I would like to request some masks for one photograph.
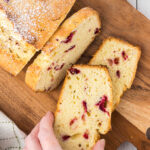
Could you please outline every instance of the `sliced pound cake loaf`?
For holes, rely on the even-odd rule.
[[[76,0],[20,0],[0,0],[0,66],[12,74],[17,75],[38,50],[40,50],[54,33],[60,24],[64,19],[71,8],[75,1]]]
[[[26,82],[33,90],[37,91],[52,90],[57,87],[62,80],[65,76],[66,72],[67,69],[78,60],[85,50],[94,39],[97,34],[99,33],[101,25],[100,20],[98,13],[94,10],[90,8],[83,8],[66,20],[42,50],[41,54],[37,57],[33,63],[28,69],[26,75]]]
[[[91,150],[97,141],[100,137],[100,134],[106,134],[111,128],[111,123],[112,101],[112,86],[110,77],[108,72],[106,68],[98,66],[79,65],[75,65],[69,70],[63,86],[59,100],[57,105],[57,109],[55,114],[55,118],[54,129],[56,136],[63,149],[64,150]]]
[[[103,44],[101,45],[99,49],[96,53],[92,59],[89,64],[94,65],[103,65],[107,66],[112,80],[113,90],[113,108],[114,110],[119,103],[120,101],[120,98],[125,90],[127,90],[127,88],[130,88],[135,77],[137,67],[139,59],[140,59],[141,51],[139,47],[136,47],[126,42],[119,39],[114,38],[112,37],[107,38],[109,39],[104,40]]]

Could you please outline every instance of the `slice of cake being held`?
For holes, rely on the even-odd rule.
[[[33,90],[37,91],[52,90],[57,87],[62,80],[65,76],[66,72],[67,69],[78,60],[85,50],[94,39],[97,34],[99,33],[101,25],[100,20],[98,13],[94,10],[90,8],[83,8],[76,13],[65,21],[55,34],[45,46],[42,50],[41,54],[37,57],[33,63],[28,69],[26,75],[26,82]]]
[[[103,44],[101,45],[99,49],[96,53],[92,59],[89,64],[94,65],[103,65],[107,66],[112,80],[113,88],[113,108],[114,110],[119,103],[120,101],[120,98],[125,90],[129,89],[131,86],[135,77],[137,67],[139,59],[140,59],[141,51],[139,47],[136,47],[126,42],[119,39],[118,39],[111,37],[107,38],[109,39],[104,40]]]
[[[79,65],[75,65],[69,70],[64,83],[60,96],[57,106],[57,109],[55,115],[55,119],[54,130],[57,138],[59,142],[64,150],[91,150],[97,141],[100,137],[100,134],[106,134],[111,128],[111,123],[112,101],[112,85],[110,77],[107,69],[103,67],[97,66]]]
[[[0,66],[7,71],[13,75],[17,75],[34,55],[38,51],[41,49],[53,34],[69,12],[75,1],[76,0],[0,0]]]

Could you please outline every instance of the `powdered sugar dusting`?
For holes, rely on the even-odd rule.
[[[37,42],[39,40],[49,35],[45,33],[47,32],[48,34],[53,29],[52,27],[57,25],[57,20],[58,20],[63,16],[64,16],[72,4],[73,4],[74,0],[12,0],[7,2],[3,2],[2,6],[7,13],[8,18],[14,23],[15,31],[20,33],[23,37],[25,39],[30,43],[33,44]]]

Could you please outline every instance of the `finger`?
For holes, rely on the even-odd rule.
[[[62,150],[54,134],[53,129],[53,124],[54,118],[52,113],[50,112],[48,112],[45,117],[44,116],[40,122],[40,126],[38,136],[39,139],[42,147],[43,149],[44,150]]]
[[[23,150],[27,150],[27,148],[25,146]]]
[[[25,146],[24,150],[42,150],[38,137],[39,128],[39,124],[38,124],[27,137],[25,140]]]
[[[104,150],[105,146],[105,140],[103,139],[101,140],[99,140],[94,147],[93,150]]]

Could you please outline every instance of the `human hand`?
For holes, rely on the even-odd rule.
[[[62,150],[61,146],[60,145],[57,140],[53,131],[53,126],[54,118],[52,113],[50,112],[48,112],[41,120],[39,124],[37,124],[30,134],[29,134],[25,140],[25,146],[24,150]],[[93,150],[104,150],[105,144],[105,140],[99,140],[95,146],[94,146]]]

